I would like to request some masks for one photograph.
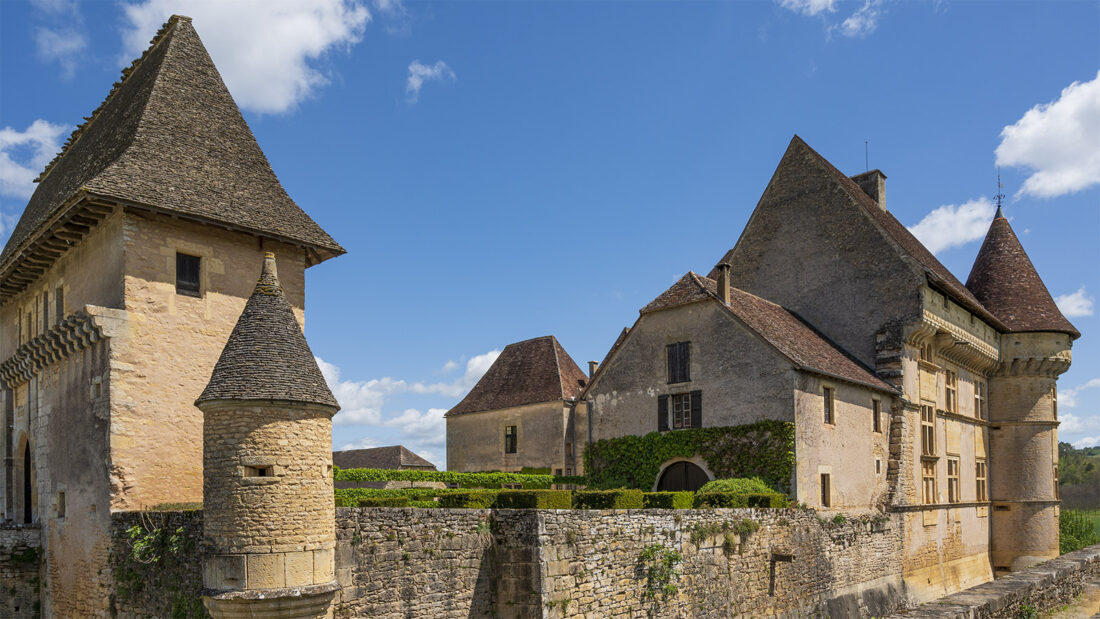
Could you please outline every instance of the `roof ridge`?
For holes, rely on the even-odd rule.
[[[59,162],[85,133],[88,127],[98,118],[100,113],[107,105],[126,82],[142,64],[150,53],[162,44],[180,21],[191,21],[190,17],[174,14],[164,23],[151,40],[149,45],[138,58],[134,59],[128,67],[121,69],[122,77],[113,84],[112,88],[104,99],[81,124],[77,125],[56,156],[48,162],[43,170],[32,182],[37,183],[45,179]]]
[[[560,358],[558,354],[558,350],[560,346],[557,341],[555,336],[551,335],[549,337],[554,357],[555,367],[555,372],[558,378],[558,383],[562,399],[566,399],[564,386],[562,383],[562,374]]]

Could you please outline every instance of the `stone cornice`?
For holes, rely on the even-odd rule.
[[[1041,357],[1013,358],[1002,363],[996,374],[1000,376],[1035,376],[1055,378],[1067,371],[1071,363],[1070,359],[1060,355]]]
[[[929,340],[933,343],[936,355],[982,375],[986,375],[993,371],[999,363],[1000,351],[994,346],[952,322],[925,309],[922,313],[920,322],[909,327],[906,341],[917,346]]]
[[[8,387],[27,381],[44,368],[79,351],[92,345],[104,337],[102,331],[95,321],[93,316],[85,311],[79,311],[65,318],[45,332],[19,347],[12,356],[0,364],[0,376]]]

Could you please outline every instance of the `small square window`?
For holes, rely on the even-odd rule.
[[[505,428],[504,439],[505,441],[504,450],[506,454],[512,454],[517,453],[517,426],[512,425]]]
[[[274,477],[274,465],[259,465],[255,466],[242,466],[242,477]]]
[[[197,297],[201,296],[200,273],[200,269],[201,261],[200,257],[177,253],[176,268],[176,290],[178,294]]]

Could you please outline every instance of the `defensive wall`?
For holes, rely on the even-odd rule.
[[[1025,605],[1042,610],[1058,607],[1077,595],[1086,581],[1100,577],[1100,545],[1079,551],[909,611],[902,610],[906,596],[901,576],[901,540],[896,518],[823,520],[814,511],[793,509],[613,510],[557,510],[337,508],[336,572],[341,588],[335,600],[335,617],[538,617],[645,616],[709,618],[745,616],[814,617],[898,616],[903,617],[1016,617]],[[201,617],[202,511],[126,512],[112,514],[111,590],[106,617]],[[0,529],[0,585],[6,594],[0,614],[17,618],[37,616],[41,562],[37,528]]]

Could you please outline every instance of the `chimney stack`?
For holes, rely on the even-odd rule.
[[[731,266],[727,263],[723,262],[716,265],[718,271],[717,286],[719,298],[727,305],[730,303],[730,276]]]
[[[588,361],[589,371],[589,380],[593,377],[597,370],[599,365],[597,361]]]
[[[886,210],[886,204],[885,185],[886,175],[879,170],[875,169],[867,172],[850,177],[864,192],[877,202],[878,206],[884,211]]]

